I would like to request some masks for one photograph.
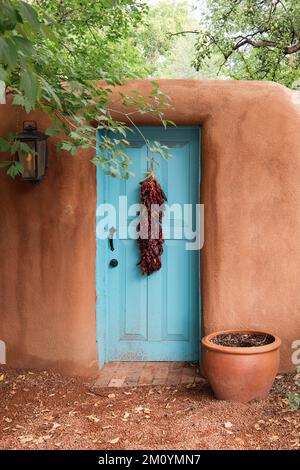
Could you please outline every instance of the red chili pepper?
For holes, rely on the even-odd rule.
[[[144,239],[138,238],[138,244],[140,249],[141,259],[139,263],[140,267],[141,273],[145,275],[149,275],[158,270],[161,269],[161,256],[163,252],[163,244],[164,242],[162,228],[161,226],[164,209],[164,203],[167,199],[165,194],[154,176],[150,175],[145,180],[141,182],[141,203],[147,208],[147,220],[146,222],[141,214],[141,221],[139,225],[139,229],[145,226],[148,221],[148,239]],[[159,239],[151,239],[151,231],[152,225],[159,230],[154,230],[154,233],[159,233]],[[160,211],[154,211],[151,215],[151,209],[152,204],[160,206]]]

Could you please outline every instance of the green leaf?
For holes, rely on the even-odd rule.
[[[4,138],[0,137],[0,151],[3,152],[8,152],[10,148],[10,143],[6,140]]]
[[[13,156],[16,153],[19,147],[19,140],[18,142],[17,140],[13,142],[10,148],[10,152]]]
[[[14,44],[12,40],[8,38],[0,37],[0,62],[11,67],[15,66],[17,62],[17,53]]]
[[[6,31],[11,31],[15,28],[17,21],[17,13],[14,7],[11,2],[2,0],[1,3],[1,9],[0,26],[0,30],[3,34]]]
[[[50,25],[45,25],[47,24],[40,23],[40,28],[42,35],[48,39],[53,40],[51,41],[55,42],[59,39],[59,35],[57,33]]]
[[[19,106],[25,106],[25,100],[23,96],[21,95],[14,95],[13,100],[13,104]]]
[[[25,97],[21,95],[15,95],[13,99],[13,104],[18,106],[22,106],[24,107],[26,112],[28,113],[31,111],[32,107],[28,99]]]
[[[21,74],[20,89],[23,91],[31,106],[31,108],[34,108],[36,101],[38,93],[38,83],[35,75],[32,73],[27,69]]]
[[[20,175],[23,173],[24,169],[23,165],[20,162],[16,161],[14,162],[13,162],[7,171],[7,174],[14,179],[16,177],[14,176]]]
[[[27,155],[28,153],[32,153],[32,149],[29,145],[24,142],[17,141],[18,145],[19,143],[19,148],[22,152],[22,153]]]
[[[47,130],[46,128],[45,134],[49,135],[50,136],[59,136],[61,134],[61,130],[60,129],[48,128]]]
[[[14,133],[10,131],[8,134],[8,140],[11,144],[15,139]]]
[[[28,99],[28,98],[25,97],[24,100],[24,107],[27,114],[32,110],[32,106]]]
[[[23,19],[27,21],[35,30],[39,31],[40,29],[40,23],[36,12],[29,4],[22,1],[19,4],[20,13]]]
[[[72,147],[72,144],[70,142],[64,141],[59,143],[59,147],[60,149],[70,151]]]
[[[288,392],[288,397],[291,410],[293,411],[297,411],[300,407],[300,395],[299,395],[295,393],[290,392],[289,394]]]
[[[0,65],[0,81],[6,82],[7,77],[7,73],[4,68]]]
[[[54,89],[44,78],[40,76],[39,78],[42,86],[44,87],[44,89],[49,96],[50,94],[50,96],[56,104],[59,109],[61,109],[61,102],[57,94]]]
[[[20,51],[25,55],[27,55],[31,56],[33,53],[33,44],[27,39],[21,36],[16,36],[12,38],[12,40],[15,44],[16,49]]]
[[[90,162],[96,166],[100,165],[99,164],[99,158],[97,157],[93,157],[95,158],[90,159]]]

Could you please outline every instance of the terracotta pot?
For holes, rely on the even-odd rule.
[[[217,345],[212,342],[212,338],[218,335],[230,333],[251,334],[267,334],[260,331],[232,330],[226,330],[213,333],[202,338],[202,356],[204,371],[217,399],[245,402],[255,399],[263,398],[267,396],[271,388],[278,371],[279,365],[281,340],[273,335],[269,335],[275,339],[272,343],[266,345],[254,347],[232,347]]]

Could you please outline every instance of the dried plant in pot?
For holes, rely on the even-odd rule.
[[[273,384],[275,378],[278,372],[279,365],[281,340],[277,337],[273,335],[262,331],[230,330],[226,330],[213,333],[202,338],[202,353],[203,369],[213,390],[215,395],[218,399],[242,402],[247,402],[253,399],[259,399],[267,396]]]

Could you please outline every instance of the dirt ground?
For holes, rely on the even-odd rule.
[[[194,387],[154,387],[94,389],[91,384],[79,378],[64,377],[54,372],[44,371],[12,370],[0,366],[0,449],[199,449],[300,449],[300,412],[291,412],[285,393],[294,385],[292,377],[279,375],[268,399],[244,404],[239,404],[215,400],[206,381]]]

